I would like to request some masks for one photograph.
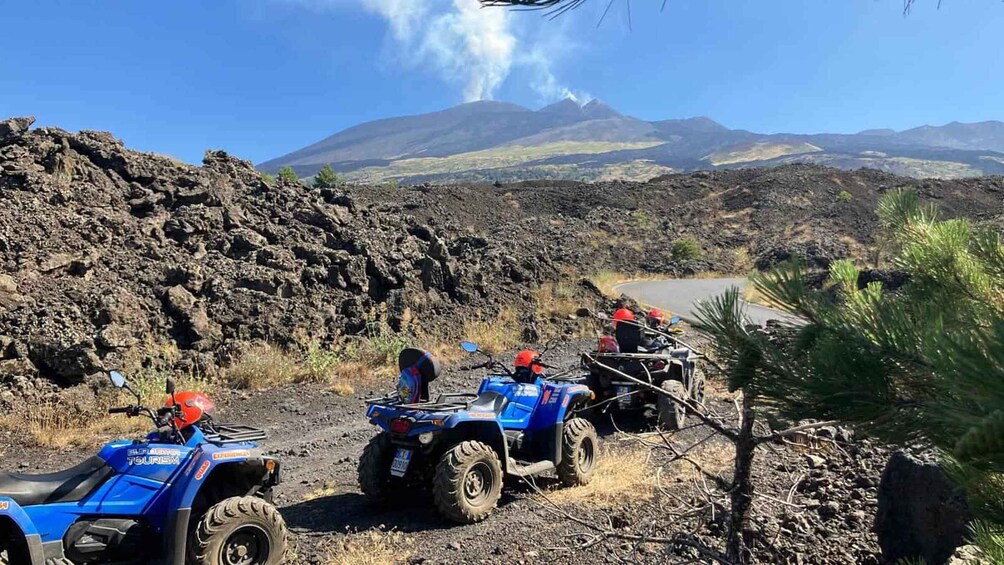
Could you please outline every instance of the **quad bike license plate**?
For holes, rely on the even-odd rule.
[[[412,457],[412,451],[408,449],[397,448],[395,456],[391,465],[391,474],[396,477],[403,477],[406,473]]]
[[[632,404],[633,398],[631,394],[631,387],[627,386],[616,386],[616,395],[618,398],[618,402],[619,406],[624,407],[630,407]]]

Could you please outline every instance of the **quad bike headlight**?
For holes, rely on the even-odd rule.
[[[418,439],[421,444],[426,445],[432,442],[434,438],[433,432],[426,432],[419,435]]]

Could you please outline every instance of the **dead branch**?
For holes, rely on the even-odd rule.
[[[835,425],[840,422],[831,419],[830,421],[816,422],[793,427],[789,428],[785,430],[764,436],[757,437],[753,440],[758,444],[769,442],[779,439],[784,438],[797,433],[822,427]]]
[[[608,519],[608,529],[604,529],[594,523],[572,514],[552,501],[540,487],[528,477],[520,478],[540,497],[548,504],[543,504],[535,500],[542,507],[588,529],[598,535],[600,539],[589,545],[594,545],[603,539],[610,538],[619,539],[627,541],[674,545],[688,547],[694,549],[706,557],[714,560],[724,565],[733,565],[722,553],[705,546],[697,541],[678,535],[672,537],[650,536],[620,532],[614,530]]]

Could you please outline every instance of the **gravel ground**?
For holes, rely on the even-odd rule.
[[[438,518],[428,498],[419,496],[394,508],[375,508],[366,503],[357,485],[356,466],[363,447],[377,430],[364,419],[365,398],[379,395],[393,388],[389,379],[344,398],[319,386],[292,386],[269,391],[225,394],[219,398],[223,419],[260,425],[270,433],[265,449],[283,457],[284,480],[275,497],[294,535],[292,563],[313,564],[402,562],[411,563],[674,563],[708,561],[692,549],[677,544],[647,543],[598,535],[569,516],[621,536],[669,537],[678,535],[719,550],[724,546],[723,493],[684,462],[669,463],[669,453],[645,416],[598,422],[604,456],[617,463],[599,470],[616,474],[589,492],[560,489],[556,478],[542,477],[532,485],[517,479],[508,479],[497,512],[483,523],[458,527]],[[773,445],[759,454],[756,468],[759,497],[753,519],[755,556],[762,563],[878,563],[876,542],[868,531],[875,506],[875,488],[886,452],[865,444],[804,437],[798,445]],[[706,468],[728,479],[730,446],[719,437],[707,440],[690,454]],[[19,467],[43,470],[59,467],[86,454],[32,449],[23,453]],[[433,385],[433,392],[474,389],[482,375],[447,369]],[[710,429],[692,423],[687,429],[665,436],[674,446],[685,448],[709,436]],[[554,365],[573,366],[586,342],[564,344],[547,355]],[[736,413],[730,395],[712,382],[710,406],[723,415]],[[643,464],[641,478],[627,471]]]

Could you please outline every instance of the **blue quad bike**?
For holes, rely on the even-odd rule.
[[[255,442],[265,438],[264,431],[246,426],[214,423],[212,401],[200,393],[174,392],[174,382],[167,380],[168,404],[154,411],[139,404],[141,400],[121,375],[112,371],[111,380],[119,388],[133,392],[137,404],[109,410],[132,417],[149,416],[157,429],[142,440],[120,440],[105,445],[96,456],[64,471],[38,475],[0,473],[0,563],[14,565],[160,564],[165,565],[276,565],[283,562],[288,534],[284,521],[271,502],[272,488],[280,482],[279,460],[261,455]]]
[[[478,522],[489,516],[500,499],[504,476],[528,477],[554,471],[565,486],[585,485],[591,480],[598,457],[598,439],[592,424],[574,414],[590,400],[591,393],[585,385],[546,377],[538,353],[528,351],[521,354],[530,361],[513,371],[478,349],[477,345],[466,341],[462,345],[467,352],[484,354],[487,360],[466,370],[487,369],[493,373],[483,380],[477,393],[452,393],[439,395],[435,401],[429,401],[428,384],[440,374],[439,362],[427,352],[407,348],[399,357],[401,372],[397,396],[368,400],[367,418],[382,430],[365,447],[358,467],[361,490],[374,503],[390,503],[406,492],[431,488],[436,509],[444,518],[463,525]]]

